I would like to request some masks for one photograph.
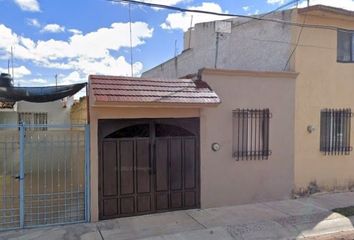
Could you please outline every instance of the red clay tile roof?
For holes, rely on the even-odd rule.
[[[215,92],[211,90],[207,83],[200,80],[184,79],[175,79],[171,80],[163,79],[156,79],[136,78],[116,76],[90,75],[89,79],[90,89],[94,96],[95,101],[102,102],[119,102],[142,103],[172,103],[195,104],[216,104],[220,103],[220,99]]]

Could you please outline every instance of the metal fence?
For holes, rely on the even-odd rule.
[[[3,230],[34,227],[38,226],[85,222],[89,220],[89,125],[29,125],[21,124],[19,125],[0,125],[0,231]]]

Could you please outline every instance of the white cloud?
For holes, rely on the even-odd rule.
[[[81,36],[82,33],[83,32],[77,29],[68,29],[68,31],[74,34],[80,34]]]
[[[26,21],[29,26],[38,27],[38,29],[41,25],[37,19],[33,19],[29,18],[30,19],[26,19],[28,20]]]
[[[180,29],[184,31],[188,30],[190,26],[192,15],[193,17],[193,25],[197,24],[198,23],[218,20],[227,19],[228,17],[219,16],[207,14],[195,13],[185,12],[187,13],[172,13],[168,15],[165,21],[161,26],[164,29]],[[197,10],[211,11],[212,12],[222,13],[224,12],[221,7],[221,6],[216,3],[208,2],[204,2],[199,6],[188,7],[188,9]]]
[[[15,79],[15,85],[33,87],[33,86],[54,85],[53,83],[49,83],[49,81],[45,79],[40,78],[28,79],[19,78]]]
[[[85,77],[77,71],[74,71],[72,72],[66,76],[62,77],[59,81],[58,84],[61,85],[76,84],[74,83],[86,82],[87,80],[87,78]]]
[[[45,25],[41,31],[42,32],[47,32],[56,33],[63,32],[65,31],[65,27],[63,26],[61,26],[57,24],[47,24],[46,27]]]
[[[15,78],[21,78],[25,76],[27,76],[31,74],[31,71],[27,68],[25,66],[21,66],[19,67],[14,67],[14,72]],[[0,73],[7,73],[8,71],[8,69],[6,68],[0,68]],[[10,69],[10,73],[12,73],[12,69]]]
[[[123,56],[113,58],[112,53],[117,53],[121,48],[130,47],[130,41],[129,34],[129,23],[114,23],[109,27],[101,28],[96,31],[85,34],[74,34],[65,41],[52,39],[43,41],[44,40],[33,41],[32,39],[17,35],[9,28],[4,25],[0,24],[0,36],[2,36],[0,43],[0,60],[9,58],[10,46],[14,46],[16,59],[29,61],[43,67],[77,71],[85,75],[98,73],[103,74],[126,75],[130,75],[130,65]],[[143,22],[134,22],[132,25],[132,47],[136,47],[145,43],[145,39],[152,37],[153,29]],[[136,76],[141,73],[143,66],[141,62],[134,62],[134,72]]]
[[[267,3],[270,4],[279,4],[280,5],[285,3],[285,0],[267,0]]]
[[[244,6],[241,8],[245,11],[249,11],[250,7],[251,6]]]
[[[310,5],[323,5],[335,7],[344,9],[354,11],[354,1],[350,0],[336,0],[338,1],[332,0],[310,0]],[[307,0],[305,0],[300,2],[299,4],[299,8],[307,7]]]
[[[14,0],[15,3],[24,11],[36,12],[40,11],[40,7],[38,1],[36,0]]]
[[[28,80],[29,82],[37,84],[47,84],[48,82],[48,80],[40,78],[38,78],[34,79]]]
[[[96,60],[81,58],[77,60],[69,62],[68,64],[71,68],[76,69],[87,75],[92,74],[118,75],[131,76],[131,67],[130,65],[123,56],[116,58],[108,55],[103,58]],[[133,75],[139,75],[143,68],[143,64],[140,62],[135,62],[133,65]]]
[[[193,0],[140,0],[140,2],[144,2],[148,3],[159,4],[173,6],[183,2],[188,2]],[[116,1],[118,2],[113,1],[112,4],[121,4],[126,6],[127,5],[129,4],[125,2],[120,2]]]
[[[186,2],[186,0],[142,0],[142,2],[152,3],[156,4],[160,4],[172,6],[178,4],[182,2]]]

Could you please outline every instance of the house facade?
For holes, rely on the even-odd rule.
[[[34,103],[22,101],[17,102],[12,108],[0,109],[0,124],[17,124],[21,121],[30,124],[47,124],[54,125],[58,124],[65,125],[71,124],[70,115],[70,107],[67,107],[67,102],[64,102],[61,100],[57,101],[44,103]]]
[[[320,190],[351,189],[354,181],[354,175],[352,171],[354,164],[351,144],[353,140],[353,133],[350,128],[352,111],[354,102],[352,90],[354,73],[352,44],[354,26],[353,21],[354,13],[346,10],[318,5],[300,9],[287,10],[267,16],[267,18],[298,23],[297,26],[286,24],[263,21],[251,21],[245,24],[236,19],[230,19],[231,25],[231,31],[220,33],[215,32],[215,22],[198,24],[191,30],[185,34],[186,48],[180,55],[144,73],[142,77],[179,77],[198,72],[202,66],[242,70],[263,71],[290,71],[298,74],[295,84],[294,141],[294,156],[293,193],[301,195]],[[253,102],[256,96],[258,102],[262,102],[262,95],[252,95],[246,98],[244,105],[235,103],[240,108],[248,107],[248,102]]]
[[[165,79],[133,78],[109,76],[90,76],[89,84],[90,94],[89,108],[91,137],[91,219],[95,221],[105,219],[192,208],[203,208],[289,198],[293,184],[294,163],[293,136],[294,123],[293,119],[295,104],[294,100],[296,73],[286,72],[266,72],[204,69],[193,79]],[[251,102],[249,96],[250,91],[256,96],[262,96],[262,102],[254,98]]]

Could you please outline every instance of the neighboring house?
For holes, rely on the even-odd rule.
[[[27,124],[59,124],[63,125],[66,124],[70,124],[70,107],[67,107],[65,103],[62,100],[58,101],[43,103],[33,103],[21,101],[16,103],[12,108],[0,109],[0,124],[18,124],[19,122],[23,122]]]
[[[288,121],[288,127],[293,131],[294,137],[291,141],[286,140],[278,146],[276,142],[269,142],[275,156],[277,148],[284,148],[293,143],[294,151],[293,160],[284,158],[283,161],[294,161],[292,168],[294,185],[292,187],[294,194],[303,194],[320,190],[327,190],[352,188],[354,184],[354,156],[352,152],[352,146],[354,135],[350,127],[351,123],[352,111],[354,107],[354,20],[354,12],[326,6],[318,5],[300,9],[294,9],[279,12],[266,17],[313,26],[309,27],[294,26],[266,21],[253,21],[240,25],[240,19],[230,19],[231,29],[224,28],[223,33],[216,33],[215,29],[218,22],[196,24],[195,28],[185,34],[185,49],[180,55],[144,73],[141,77],[150,78],[177,78],[192,74],[198,73],[199,69],[206,67],[212,68],[259,71],[287,71],[299,74],[295,82],[295,108],[294,117],[291,109],[283,109],[280,114],[292,116],[295,122],[294,129]],[[258,108],[264,105],[264,99],[269,90],[262,85],[255,85],[243,97],[242,101],[238,101],[239,88],[243,89],[243,84],[233,87],[229,84],[228,94],[234,94],[235,99],[232,103],[234,109]],[[229,103],[224,98],[223,92],[214,87],[219,77],[214,80],[207,78],[210,85],[220,97],[223,102],[218,108]],[[258,162],[234,162],[241,168],[247,164],[257,167]],[[244,198],[244,202],[253,198],[245,198],[243,190],[235,188],[240,199]],[[284,95],[293,94],[292,88],[283,90]],[[223,179],[226,174],[221,174],[213,177]],[[264,179],[274,178],[274,174],[270,173]],[[273,101],[284,101],[275,95]],[[200,80],[206,81],[202,71]],[[277,124],[272,124],[273,130],[278,128]],[[273,85],[274,89],[279,89],[280,85]],[[287,137],[289,133],[284,132],[282,137]],[[220,157],[220,162],[229,160]],[[275,109],[268,105],[271,112]],[[275,182],[274,188],[279,188]],[[240,175],[240,181],[244,181]],[[238,81],[236,76],[234,82]]]
[[[87,97],[82,97],[78,100],[75,100],[75,101],[71,108],[70,114],[70,118],[71,124],[87,124],[87,119],[88,115],[87,108]]]

